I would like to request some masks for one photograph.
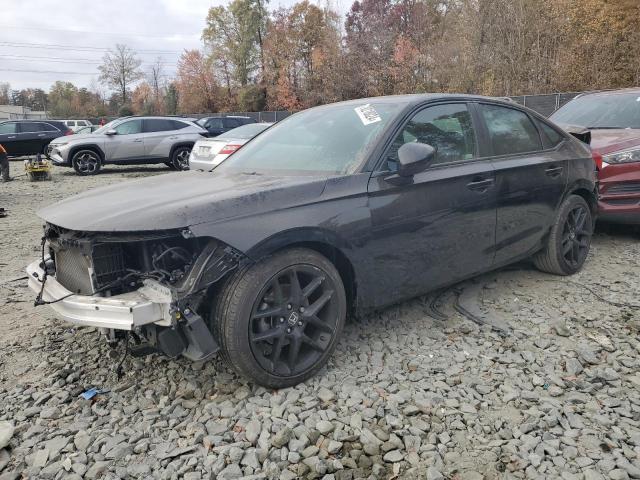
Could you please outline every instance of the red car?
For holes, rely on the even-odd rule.
[[[599,167],[599,219],[606,221],[640,225],[640,89],[625,89],[621,90],[583,94],[573,99],[549,117],[561,127],[578,126],[589,129],[591,133],[591,146],[594,151],[602,156],[602,163]]]

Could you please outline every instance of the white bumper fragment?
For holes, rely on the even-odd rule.
[[[73,324],[103,328],[125,330],[130,330],[136,327],[152,323],[168,325],[171,319],[170,308],[171,299],[163,291],[164,287],[148,283],[136,291],[110,297],[105,297],[82,295],[74,295],[53,277],[48,275],[42,297],[44,301],[51,302],[67,296],[62,300],[49,305],[55,312],[58,317]],[[40,265],[41,261],[35,261],[26,268],[29,286],[34,292],[39,293],[41,289],[44,272]]]

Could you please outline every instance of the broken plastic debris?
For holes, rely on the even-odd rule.
[[[86,400],[89,400],[99,394],[107,393],[110,391],[108,390],[103,390],[96,388],[92,388],[80,394],[81,397]]]

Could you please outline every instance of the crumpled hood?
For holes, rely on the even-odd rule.
[[[590,131],[592,136],[591,143],[591,147],[604,155],[636,146],[640,146],[640,130],[636,129],[594,129]]]
[[[303,176],[284,177],[250,174],[220,174],[208,172],[189,171],[165,174],[94,189],[69,198],[42,209],[37,214],[45,221],[64,228],[80,231],[101,232],[149,231],[181,228],[206,223],[213,223],[226,219],[263,213],[303,204],[318,198],[323,191],[327,178]]]

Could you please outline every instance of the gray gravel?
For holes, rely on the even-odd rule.
[[[94,178],[78,178],[58,169],[52,182],[35,185],[20,179],[3,187],[0,203],[9,208],[9,217],[0,220],[3,226],[0,295],[0,478],[85,479],[110,478],[211,479],[380,478],[437,479],[553,478],[590,480],[640,478],[640,315],[637,309],[605,303],[579,284],[587,285],[604,299],[618,303],[640,303],[640,243],[637,236],[622,229],[597,234],[586,270],[568,280],[541,274],[525,264],[460,285],[491,326],[480,326],[454,311],[455,292],[444,293],[438,308],[450,318],[440,321],[428,316],[430,297],[421,298],[347,324],[333,359],[316,377],[294,388],[274,392],[245,382],[218,360],[198,364],[156,356],[124,360],[125,376],[119,381],[113,373],[117,360],[92,328],[76,329],[53,319],[48,308],[32,308],[32,295],[21,282],[3,283],[21,275],[21,268],[36,255],[41,226],[33,214],[38,205],[96,185],[116,182],[125,177],[158,173],[161,169],[116,169]],[[88,401],[78,396],[90,386],[109,390]]]

